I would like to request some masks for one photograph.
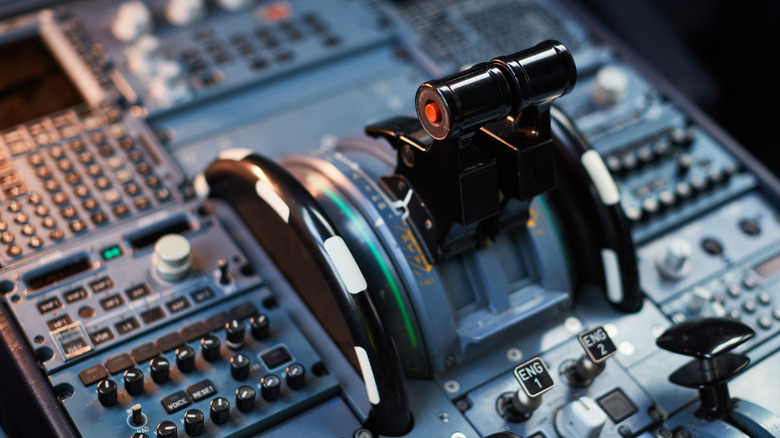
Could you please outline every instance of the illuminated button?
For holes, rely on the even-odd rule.
[[[64,236],[64,233],[59,229],[53,229],[49,234],[50,239],[57,241],[62,240]]]
[[[60,188],[60,184],[55,180],[52,179],[48,180],[44,183],[44,187],[47,191],[52,192],[56,191]]]
[[[89,195],[90,191],[87,186],[81,184],[74,187],[74,192],[78,197],[82,198],[88,195]]]
[[[47,206],[43,205],[38,205],[34,210],[34,212],[37,216],[42,217],[47,216],[49,212],[49,210]]]
[[[40,179],[44,179],[44,180],[50,177],[51,175],[51,171],[48,167],[44,166],[43,166],[36,168],[35,173]]]
[[[28,246],[34,249],[38,249],[39,248],[43,245],[43,241],[37,236],[33,236],[28,239]]]
[[[68,201],[68,197],[65,193],[61,192],[57,192],[52,196],[52,200],[55,204],[60,205],[64,204]]]
[[[441,110],[438,104],[434,102],[428,102],[424,108],[426,117],[430,123],[437,123],[441,122],[442,118]]]
[[[77,233],[82,232],[87,229],[85,222],[80,219],[76,219],[76,220],[70,222],[69,224],[69,228],[70,228],[72,232]]]
[[[120,217],[127,215],[129,212],[128,206],[122,203],[121,203],[113,207],[112,206],[112,211],[115,216]]]
[[[28,201],[30,204],[37,205],[41,203],[43,199],[41,194],[37,192],[31,192],[28,196]]]
[[[26,214],[22,213],[18,213],[18,214],[14,216],[14,221],[18,224],[26,224],[28,221],[28,217]]]
[[[6,231],[1,234],[0,235],[0,242],[7,244],[12,243],[15,239],[15,235],[8,231]]]
[[[81,180],[81,175],[75,172],[70,172],[66,174],[65,178],[66,182],[70,184],[70,185],[74,185],[78,184]]]
[[[118,245],[114,245],[109,247],[102,250],[101,253],[102,258],[107,261],[117,258],[123,254],[121,249]]]

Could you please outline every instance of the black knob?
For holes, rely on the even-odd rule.
[[[178,430],[176,424],[170,421],[165,420],[159,423],[156,429],[157,438],[176,438]]]
[[[162,384],[168,382],[170,377],[170,363],[168,359],[163,357],[155,357],[150,362],[150,371],[151,377],[154,382],[158,384]]]
[[[239,411],[244,413],[249,412],[254,408],[255,404],[256,393],[252,386],[244,385],[239,387],[236,391],[236,406]]]
[[[226,324],[226,332],[227,344],[229,348],[235,349],[240,347],[244,339],[245,335],[245,325],[242,320],[234,319],[227,323]]]
[[[290,389],[296,390],[302,388],[305,384],[305,367],[299,363],[293,363],[286,367],[285,373],[285,377],[287,385]]]
[[[187,373],[191,372],[194,368],[195,364],[195,352],[193,348],[187,345],[185,345],[176,349],[175,356],[176,354],[176,360],[177,368],[183,373]]]
[[[280,394],[281,380],[277,376],[273,374],[265,375],[261,380],[261,394],[263,398],[268,401],[272,401],[277,400]]]
[[[139,433],[135,433],[130,437],[133,438],[149,438],[149,436],[148,435],[144,433],[138,432]]]
[[[184,415],[184,428],[186,433],[190,436],[198,436],[202,434],[204,430],[204,414],[200,410],[196,409],[189,409]]]
[[[250,369],[250,359],[246,355],[242,354],[237,354],[230,358],[230,368],[232,377],[237,380],[245,380],[248,378]]]
[[[106,407],[114,406],[117,402],[117,386],[113,380],[109,379],[105,379],[98,383],[97,387],[98,399],[101,404]]]
[[[668,377],[671,382],[688,388],[698,388],[701,404],[700,408],[695,412],[697,416],[708,419],[725,419],[729,417],[731,405],[727,382],[742,372],[749,365],[749,358],[741,354],[730,353],[730,351],[753,337],[755,333],[750,327],[736,320],[725,318],[700,318],[686,321],[670,328],[656,341],[658,346],[672,352],[694,357],[695,360],[679,368]]]
[[[250,320],[250,325],[252,337],[257,340],[262,340],[266,339],[269,335],[270,321],[266,315],[262,314],[254,315]]]
[[[227,422],[229,418],[229,412],[230,406],[229,402],[226,398],[222,397],[218,397],[211,401],[210,406],[210,417],[212,421],[216,424],[223,424]]]
[[[206,361],[211,362],[218,360],[220,358],[220,354],[221,342],[219,338],[212,334],[210,334],[201,339],[201,349],[203,357]]]
[[[130,368],[124,372],[124,378],[123,376],[125,390],[131,395],[137,395],[143,392],[144,377],[143,373],[140,369],[136,368]]]

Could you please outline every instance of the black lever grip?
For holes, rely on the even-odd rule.
[[[392,338],[379,316],[368,291],[365,279],[344,240],[317,202],[301,184],[283,168],[267,158],[239,151],[231,151],[210,165],[195,181],[196,190],[200,196],[212,196],[224,199],[232,204],[264,247],[276,261],[294,243],[284,240],[285,233],[291,230],[304,246],[325,281],[328,291],[316,291],[322,294],[332,294],[344,319],[353,343],[372,407],[369,420],[371,430],[382,435],[397,436],[406,433],[412,426],[407,390],[399,355]]]

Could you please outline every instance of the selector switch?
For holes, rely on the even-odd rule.
[[[205,416],[200,410],[196,409],[189,409],[184,415],[184,428],[186,433],[190,436],[198,436],[202,434],[204,430],[204,420]]]
[[[250,359],[246,355],[242,354],[235,354],[230,360],[230,369],[232,377],[236,380],[242,381],[247,379],[249,377],[250,365]]]
[[[212,421],[216,424],[222,424],[226,423],[229,419],[230,413],[230,403],[226,398],[222,397],[218,397],[211,401],[210,406],[210,417]]]
[[[269,336],[270,322],[269,318],[263,314],[258,314],[250,318],[250,328],[253,339],[260,341],[265,339]]]
[[[159,423],[156,429],[157,438],[176,438],[178,433],[177,427],[175,423],[166,420]]]
[[[130,368],[124,372],[123,381],[124,379],[124,387],[128,394],[133,395],[137,395],[143,393],[144,377],[143,372],[137,368]]]
[[[292,389],[295,390],[302,388],[305,384],[305,367],[299,363],[293,363],[286,367],[285,373],[285,377],[287,386]]]
[[[98,383],[97,388],[98,399],[101,405],[106,407],[110,407],[116,405],[118,396],[116,383],[110,379],[105,379]]]
[[[245,331],[246,333],[245,324],[240,319],[234,319],[225,324],[226,333],[227,345],[230,349],[236,349],[240,348],[242,344],[245,337]]]
[[[184,279],[188,276],[192,269],[193,259],[189,242],[185,237],[177,234],[169,234],[160,238],[155,245],[152,257],[152,262],[156,272],[160,278],[167,281],[176,282]]]
[[[263,398],[267,401],[273,401],[278,399],[280,394],[281,385],[281,381],[278,376],[272,374],[264,376],[261,380],[261,394]]]
[[[189,346],[182,346],[176,350],[175,354],[177,367],[182,373],[187,373],[191,372],[194,368],[195,364],[195,351]]]
[[[210,362],[214,362],[220,358],[220,353],[221,343],[220,339],[216,336],[210,334],[201,339],[201,349],[203,357],[206,361]]]
[[[237,409],[241,412],[245,413],[249,412],[254,409],[255,403],[256,393],[253,387],[248,385],[244,385],[239,387],[236,391],[236,403]]]
[[[168,359],[163,357],[155,357],[150,362],[150,372],[152,380],[157,384],[162,384],[168,382],[170,378],[170,363]]]

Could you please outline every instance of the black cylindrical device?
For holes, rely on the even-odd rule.
[[[572,55],[564,45],[556,41],[550,40],[511,55],[498,57],[487,63],[480,63],[466,70],[441,79],[427,82],[419,87],[416,96],[416,109],[418,117],[427,133],[437,140],[454,138],[488,123],[500,120],[510,115],[518,113],[530,105],[543,105],[570,92],[576,83],[576,68]]]

